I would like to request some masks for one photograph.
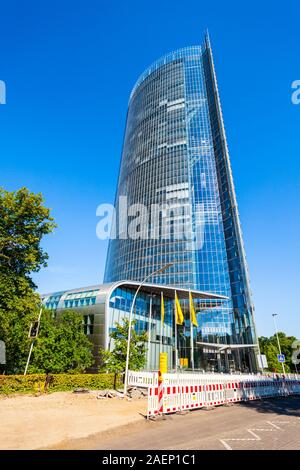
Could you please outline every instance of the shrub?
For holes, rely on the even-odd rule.
[[[114,382],[114,374],[104,374],[51,374],[51,379],[47,391],[51,392],[60,391],[71,391],[77,388],[82,388],[98,390],[105,389],[112,389]],[[0,394],[25,393],[36,393],[44,390],[44,386],[46,379],[46,374],[31,374],[29,375],[0,375]],[[121,386],[121,381],[118,379],[117,386]]]

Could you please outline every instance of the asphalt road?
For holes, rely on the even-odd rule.
[[[76,440],[65,444],[64,448],[117,450],[118,449],[163,450],[212,450],[246,450],[250,449],[261,450],[300,449],[300,397],[291,397],[287,398],[273,399],[236,404],[232,406],[221,406],[209,411],[201,410],[196,410],[183,415],[168,415],[165,420],[155,421],[142,420],[132,425],[122,427],[109,433],[96,434],[85,439]]]

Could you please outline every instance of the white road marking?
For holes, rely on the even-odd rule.
[[[275,428],[275,429],[280,430],[282,429],[274,423],[269,421],[267,421],[267,423]],[[277,424],[279,424],[278,422]]]
[[[252,440],[260,441],[261,440],[260,436],[259,436],[253,432],[255,430],[251,429],[248,429],[246,430],[256,438]]]
[[[263,428],[253,428],[254,431],[269,432],[273,432],[276,430],[274,429],[267,428],[269,429]]]
[[[280,424],[287,424],[291,423],[289,421],[281,422],[276,421],[276,425],[274,422],[266,421],[266,422],[272,428],[251,428],[247,429],[247,432],[251,434],[254,437],[250,438],[233,438],[219,439],[219,440],[227,450],[234,450],[229,446],[228,441],[261,441],[262,439],[261,437],[257,435],[254,431],[259,432],[274,432],[279,430],[283,430],[277,425]]]
[[[221,440],[220,438],[220,441],[224,446],[227,450],[234,450],[224,441],[226,440]]]

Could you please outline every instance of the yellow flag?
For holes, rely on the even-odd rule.
[[[197,317],[196,319],[196,314],[193,302],[193,300],[191,292],[189,292],[189,297],[190,315],[191,323],[195,326],[197,327],[198,326]]]
[[[184,317],[182,311],[177,295],[177,293],[175,290],[175,312],[176,324],[182,325],[184,321]]]
[[[164,301],[163,292],[161,292],[161,321],[163,325],[164,323],[164,317],[165,313],[164,308]]]

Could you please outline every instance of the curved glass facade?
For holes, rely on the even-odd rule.
[[[95,362],[91,368],[90,372],[97,372],[102,359],[98,348],[114,349],[114,342],[109,335],[115,330],[117,322],[122,324],[124,319],[128,319],[134,296],[138,286],[137,282],[121,281],[114,283],[85,287],[42,295],[42,301],[44,306],[52,311],[54,317],[59,316],[63,310],[75,309],[78,314],[82,316],[83,331],[93,343],[94,347],[93,351]],[[175,289],[180,302],[184,303],[191,292],[196,310],[202,309],[205,304],[206,312],[223,304],[225,299],[221,296],[197,291],[156,284],[148,284],[143,285],[136,300],[133,311],[133,318],[135,322],[134,327],[137,333],[148,332],[146,366],[147,370],[158,370],[160,352],[167,352],[169,370],[175,370],[175,334],[174,305]],[[178,349],[177,359],[183,360],[185,357],[186,366],[190,365],[191,354],[190,349],[190,326],[188,320],[178,339]],[[209,365],[208,356],[201,354],[196,346],[194,356],[196,368],[207,369]],[[226,368],[224,351],[219,354],[220,371],[230,370],[230,363]],[[164,321],[161,317],[161,301],[162,295],[164,300]]]
[[[129,233],[130,229],[118,220],[116,228],[117,236],[109,242],[104,282],[112,282],[124,279],[140,281],[167,263],[174,263],[170,269],[149,279],[149,282],[202,290],[227,296],[229,300],[220,307],[206,312],[205,308],[199,309],[196,342],[235,344],[251,344],[256,343],[252,304],[242,238],[222,116],[210,44],[207,37],[203,46],[188,47],[169,54],[160,59],[147,69],[138,80],[130,96],[122,158],[115,204],[117,214],[124,213],[123,203],[126,197],[126,216],[128,220],[135,215],[135,204],[141,204],[147,208],[147,213],[139,213],[139,230],[131,237]],[[255,354],[250,350],[240,349],[236,352],[230,352],[230,358],[239,365],[239,369],[256,370]]]

